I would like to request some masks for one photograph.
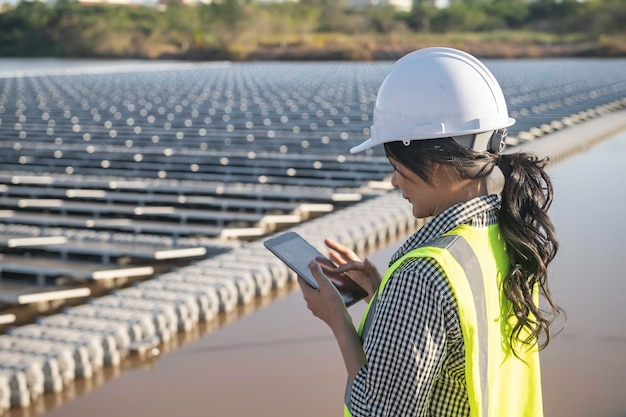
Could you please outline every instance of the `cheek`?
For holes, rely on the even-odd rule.
[[[406,191],[406,195],[411,203],[413,207],[412,211],[414,216],[418,218],[421,218],[430,216],[431,209],[430,204],[433,200],[433,196],[429,192],[429,190],[422,187],[413,186],[408,190]]]

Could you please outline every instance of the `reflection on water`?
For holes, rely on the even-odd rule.
[[[93,377],[89,379],[78,379],[64,386],[63,391],[58,393],[47,393],[32,403],[31,407],[26,409],[12,408],[2,416],[9,417],[32,417],[39,416],[62,405],[99,388],[106,383],[112,382],[127,372],[141,370],[149,371],[154,368],[157,362],[167,355],[238,320],[263,308],[277,301],[298,290],[297,282],[288,282],[284,288],[274,289],[264,296],[255,298],[252,302],[238,306],[233,311],[226,313],[220,313],[215,319],[208,322],[200,322],[188,332],[177,332],[168,342],[160,344],[156,355],[151,354],[145,355],[132,354],[118,366],[106,366],[94,373]],[[293,339],[286,339],[267,342],[238,343],[220,346],[205,347],[198,349],[198,352],[207,352],[225,350],[230,351],[247,349],[265,345],[287,345],[291,343],[300,343],[304,341]]]

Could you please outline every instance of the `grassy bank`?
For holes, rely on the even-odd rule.
[[[197,60],[225,59],[234,61],[257,60],[380,60],[395,59],[413,50],[431,46],[446,46],[461,49],[483,58],[535,58],[558,57],[626,57],[626,35],[593,37],[581,34],[557,35],[546,33],[511,31],[498,31],[486,33],[461,33],[437,34],[394,33],[383,35],[362,34],[357,36],[338,33],[320,33],[297,36],[262,36],[253,41],[244,38],[233,42],[223,48],[212,46],[190,48],[185,50],[170,47],[165,49],[156,45],[154,51],[148,43],[140,55],[150,59],[169,58]]]

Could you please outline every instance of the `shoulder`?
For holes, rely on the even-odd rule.
[[[456,340],[456,335],[460,334],[460,324],[456,297],[443,270],[433,258],[420,257],[407,259],[396,269],[379,296],[379,305],[375,314],[387,317],[401,317],[405,323],[428,323],[429,328],[443,328],[450,338]],[[419,324],[415,325],[421,328]]]
[[[428,295],[441,299],[440,300],[444,305],[454,301],[453,293],[444,271],[434,258],[430,257],[410,257],[402,262],[390,278],[389,282],[385,288],[385,292],[390,295],[394,292],[401,291],[415,294]]]
[[[405,260],[396,270],[381,295],[384,300],[391,301],[400,310],[408,310],[417,315],[424,314],[429,316],[432,321],[437,317],[442,320],[441,324],[446,330],[451,340],[459,340],[461,333],[457,299],[449,280],[444,271],[434,258],[428,257],[417,257]]]

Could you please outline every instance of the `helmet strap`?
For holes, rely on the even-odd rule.
[[[476,151],[487,151],[493,153],[499,153],[504,149],[505,141],[507,134],[507,128],[502,128],[494,131],[490,131],[474,134],[453,137],[454,140],[461,145]]]

